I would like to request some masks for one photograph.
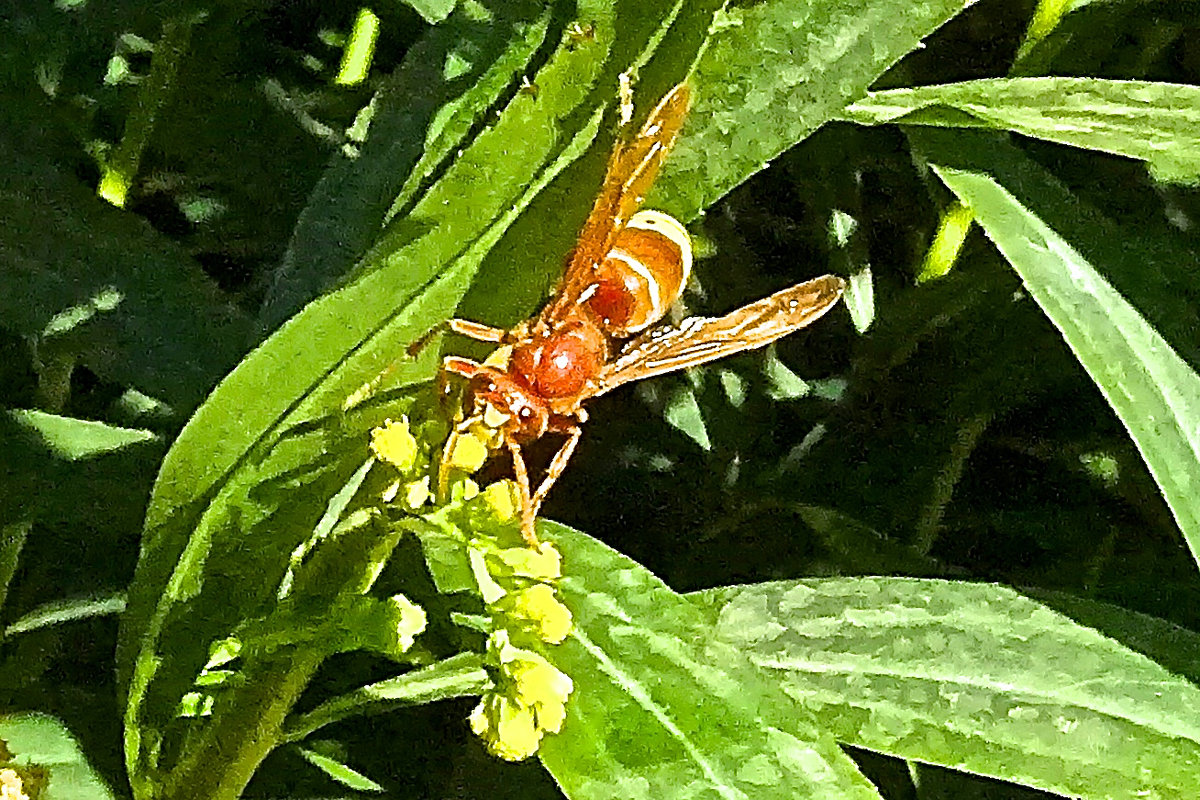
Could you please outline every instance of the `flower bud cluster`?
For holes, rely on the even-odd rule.
[[[524,543],[512,522],[517,518],[520,501],[513,481],[494,482],[482,490],[470,477],[458,477],[450,488],[450,500],[467,501],[468,516],[491,522],[463,527],[467,540],[466,553],[477,590],[490,617],[490,631],[486,645],[485,661],[494,682],[469,717],[470,725],[492,754],[507,760],[518,761],[535,754],[545,734],[559,732],[566,717],[566,702],[573,688],[572,680],[539,652],[563,642],[571,631],[572,615],[558,597],[556,585],[562,574],[560,553],[551,542],[542,542],[535,548]],[[390,420],[372,432],[371,449],[376,458],[396,468],[400,475],[383,496],[388,503],[400,497],[411,512],[433,499],[422,451],[405,418],[397,422]],[[500,443],[496,429],[483,419],[454,433],[445,454],[446,467],[466,476],[476,472]]]
[[[471,729],[484,740],[490,753],[507,760],[518,761],[535,754],[545,733],[558,733],[566,717],[566,701],[573,688],[572,680],[541,653],[549,645],[561,644],[571,631],[571,613],[558,597],[556,585],[562,574],[560,553],[552,543],[544,541],[536,548],[527,547],[513,530],[511,543],[496,537],[478,537],[471,542],[469,554],[479,591],[491,616],[494,628],[487,642],[486,661],[493,676],[494,688],[484,695],[470,716]],[[483,501],[501,518],[511,520],[516,516],[516,499],[511,481],[494,483],[483,492]]]

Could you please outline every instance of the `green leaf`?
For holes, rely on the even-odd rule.
[[[122,428],[91,420],[82,420],[36,411],[11,410],[6,413],[17,426],[39,437],[40,444],[57,458],[68,461],[81,460],[121,450],[132,445],[158,439],[151,431]]]
[[[356,86],[362,83],[370,72],[380,27],[380,18],[369,8],[363,5],[358,10],[343,48],[342,58],[338,71],[333,80],[334,84],[340,86]]]
[[[1090,627],[1159,663],[1172,672],[1185,677],[1195,683],[1200,683],[1200,634],[1163,619],[1094,600],[1063,592],[1029,589],[1026,593],[1032,598],[1077,621]]]
[[[835,0],[819,3],[797,3],[786,0],[771,0],[725,11],[716,18],[711,39],[692,79],[696,92],[690,119],[649,201],[688,222],[730,190],[767,166],[770,161],[836,116],[846,104],[861,97],[882,73],[920,45],[923,39],[972,3],[962,0]]]
[[[980,173],[935,166],[937,173],[963,203],[970,205],[983,229],[1022,278],[1028,290],[1050,318],[1124,424],[1163,493],[1196,561],[1200,564],[1200,505],[1194,485],[1200,472],[1200,434],[1194,421],[1200,404],[1200,379],[1172,348],[1076,249],[990,177]]]
[[[4,630],[2,639],[51,626],[64,624],[104,616],[116,616],[125,609],[126,603],[123,594],[98,597],[69,599],[51,602],[37,608],[17,619]]]
[[[298,748],[299,753],[311,764],[324,772],[335,781],[357,791],[384,792],[386,788],[345,764],[341,761],[317,752],[309,748]]]
[[[439,169],[445,167],[455,151],[469,144],[464,138],[494,107],[503,91],[524,71],[546,35],[549,11],[539,3],[510,1],[492,4],[494,11],[473,3],[458,9],[444,24],[428,31],[408,53],[400,68],[389,76],[360,115],[368,120],[366,140],[358,147],[335,154],[299,218],[259,319],[264,329],[272,330],[307,302],[346,274],[378,237],[386,220],[409,207]],[[445,68],[451,60],[469,65],[466,71],[451,75]]]
[[[391,679],[372,684],[326,702],[291,722],[285,734],[287,741],[299,741],[324,726],[350,717],[384,713],[403,707],[480,694],[492,684],[479,653],[462,653]]]
[[[1189,239],[1172,225],[1143,216],[1129,223],[1114,218],[1071,187],[1069,181],[1035,160],[1003,133],[911,127],[904,130],[916,150],[926,161],[949,167],[991,175],[1024,206],[1070,242],[1093,264],[1103,265],[1105,276],[1120,292],[1142,310],[1152,323],[1190,363],[1200,362],[1200,346],[1192,332],[1200,325],[1200,311],[1188,297],[1194,276],[1189,266],[1195,257]]]
[[[782,582],[718,590],[693,596],[714,622],[716,639],[741,651],[799,707],[810,712],[843,743],[905,758],[964,770],[1059,793],[1088,798],[1190,797],[1200,766],[1200,727],[1192,710],[1200,703],[1200,690],[1141,655],[1009,589],[992,585],[926,580],[863,578]],[[792,708],[776,706],[766,716],[785,729]]]
[[[454,9],[457,4],[457,0],[404,0],[405,4],[417,11],[427,23],[436,25],[446,19]]]
[[[595,540],[559,525],[542,525],[542,533],[552,533],[564,555],[565,576],[560,585],[561,595],[575,617],[575,630],[564,644],[550,649],[547,656],[575,682],[562,732],[544,739],[539,756],[570,798],[773,798],[879,798],[875,790],[825,734],[818,733],[807,710],[795,705],[785,727],[771,709],[787,702],[772,675],[765,679],[734,647],[712,639],[712,628],[697,606],[673,592],[643,568]]]
[[[429,520],[419,519],[410,523],[416,535],[420,538],[422,549],[431,577],[440,593],[445,594],[467,591],[478,591],[478,583],[472,571],[464,532],[448,520],[443,510],[430,516]]]
[[[847,107],[842,118],[862,124],[881,124],[890,122],[951,127],[980,127],[1014,131],[1028,136],[1147,161],[1156,176],[1165,180],[1194,181],[1200,177],[1200,87],[1179,84],[1056,77],[991,79],[870,93],[866,98]]]
[[[876,300],[874,294],[874,276],[870,267],[866,266],[849,275],[848,288],[843,300],[852,319],[856,331],[863,334],[871,327],[876,315]]]
[[[766,392],[768,396],[777,401],[792,400],[806,396],[812,391],[812,387],[802,378],[790,369],[776,356],[774,352],[770,352],[763,364],[763,373],[767,383]]]
[[[116,427],[99,422],[30,411],[0,412],[0,471],[3,475],[3,489],[0,493],[0,518],[86,526],[90,530],[122,531],[121,536],[140,525],[145,512],[146,496],[165,448],[161,437],[144,430]]]
[[[183,412],[190,411],[245,350],[250,331],[249,319],[221,297],[215,287],[182,247],[150,228],[148,224],[97,199],[89,189],[36,156],[23,156],[24,145],[9,141],[10,130],[2,132],[0,147],[12,154],[0,164],[0,263],[5,263],[0,303],[2,326],[37,343],[44,361],[52,354],[64,353],[105,379],[163,399]]]
[[[74,736],[59,720],[44,714],[17,714],[0,717],[0,741],[13,757],[10,762],[0,766],[15,767],[21,774],[34,769],[47,781],[37,796],[46,800],[107,800],[116,796],[88,762]]]
[[[681,432],[704,450],[711,450],[712,446],[705,423],[703,414],[693,389],[689,386],[681,386],[671,395],[664,412],[666,422]]]

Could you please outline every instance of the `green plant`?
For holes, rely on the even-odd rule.
[[[494,791],[575,797],[982,796],[988,787],[937,766],[1076,797],[1188,797],[1200,774],[1193,599],[1198,546],[1194,227],[1200,140],[1192,19],[1160,3],[1045,4],[1018,18],[1006,4],[853,0],[819,3],[411,2],[411,9],[321,9],[363,39],[317,43],[319,12],[262,5],[20,8],[10,21],[1,134],[11,154],[1,192],[5,401],[0,589],[7,591],[3,705],[63,716],[110,785],[126,778],[136,799],[328,793],[328,775],[352,789],[418,796]],[[613,542],[543,519],[544,551],[520,546],[504,482],[460,481],[449,504],[435,504],[429,479],[451,412],[434,390],[442,323],[453,314],[504,326],[530,315],[552,285],[590,204],[614,135],[618,81],[633,74],[638,112],[686,77],[698,99],[649,202],[690,224],[707,255],[689,302],[714,313],[822,271],[846,274],[855,336],[842,316],[762,356],[737,358],[599,402],[582,451],[545,509]],[[0,718],[14,766],[43,765],[47,798],[65,794],[80,751],[47,716]],[[79,641],[111,641],[118,610],[117,686],[95,680],[110,658],[80,659],[88,678],[58,679]],[[483,759],[470,727],[501,757],[536,755],[552,777]],[[980,41],[1007,46],[966,71]],[[106,84],[87,60],[110,57]],[[86,762],[88,792],[106,791]]]

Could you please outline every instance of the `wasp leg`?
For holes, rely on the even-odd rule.
[[[471,427],[482,420],[482,415],[476,414],[465,418],[456,425],[447,438],[438,466],[436,496],[439,502],[443,503],[447,501],[450,471],[453,465],[451,460],[460,438],[467,434]]]
[[[508,330],[496,328],[471,321],[454,318],[449,320],[447,324],[452,331],[459,334],[475,340],[494,343],[499,343],[509,340],[511,334]]]
[[[436,496],[441,503],[446,501],[451,465],[450,460],[459,440],[473,424],[481,419],[481,415],[473,413],[455,424],[444,445],[441,459],[439,460]],[[443,400],[448,396],[448,376],[452,374],[470,380],[482,366],[476,362],[455,356],[447,356],[443,361],[442,366],[437,375],[438,393]]]
[[[443,359],[442,365],[437,375],[437,389],[439,397],[444,401],[449,396],[449,375],[456,375],[470,381],[483,366],[472,360],[454,356],[448,356]]]
[[[540,543],[535,530],[536,511],[531,494],[531,485],[527,468],[520,445],[510,439],[506,438],[505,443],[509,450],[512,458],[514,475],[520,495],[521,505],[521,531],[526,544],[531,547],[538,547]]]
[[[496,328],[467,320],[457,319],[451,319],[436,325],[407,347],[406,352],[409,357],[416,358],[432,340],[448,328],[454,332],[475,340],[487,342],[499,343],[510,338],[510,331]]]
[[[341,410],[346,413],[376,395],[379,388],[384,382],[396,369],[403,358],[396,358],[383,369],[348,395],[341,404]],[[416,358],[433,337],[443,329],[440,325],[429,331],[407,348],[405,352],[407,358],[412,359]],[[443,374],[439,370],[439,391],[443,388],[444,379]]]
[[[428,346],[430,342],[447,328],[461,335],[480,341],[498,343],[511,338],[509,331],[488,326],[466,320],[450,319],[433,327],[408,346],[405,351],[408,358],[416,358]],[[380,373],[351,393],[342,403],[342,410],[347,411],[355,407],[373,395],[386,377],[395,370],[399,360],[392,362]],[[438,376],[439,392],[444,397],[445,381],[445,372],[450,371],[470,378],[469,374],[461,369],[449,369],[445,362]],[[465,363],[473,364],[476,369],[479,365],[464,359],[456,359],[460,364]]]
[[[395,369],[395,362],[386,368],[346,396],[341,405],[341,412],[348,412],[374,396],[386,377]]]
[[[583,431],[582,427],[576,424],[572,424],[564,430],[568,437],[553,458],[536,492],[532,495],[531,502],[532,515],[536,517],[541,505],[551,488],[564,471],[578,444]]]

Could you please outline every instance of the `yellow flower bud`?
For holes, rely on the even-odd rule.
[[[500,550],[497,555],[503,564],[512,575],[540,581],[553,581],[561,577],[561,554],[551,542],[542,541],[536,549],[525,546]]]
[[[573,688],[572,680],[538,653],[513,646],[506,631],[500,630],[492,634],[488,642],[489,660],[498,665],[497,688],[485,695],[470,717],[471,729],[484,739],[490,752],[508,760],[520,760],[535,753],[545,732],[560,732],[566,713],[566,702]]]
[[[473,473],[479,470],[488,458],[490,451],[485,440],[470,431],[466,433],[453,433],[454,441],[448,454],[448,461],[450,466],[468,473]]]
[[[572,624],[572,617],[570,611],[557,597],[554,589],[547,584],[535,584],[519,591],[501,600],[497,607],[498,612],[506,614],[524,628],[529,630],[541,640],[551,644],[560,644],[570,632]]]
[[[405,493],[405,503],[407,507],[414,510],[432,500],[433,496],[430,486],[431,483],[430,476],[427,475],[419,480],[410,482],[404,485]]]
[[[515,518],[520,502],[515,482],[510,480],[502,480],[490,484],[483,492],[484,499],[488,507],[499,520],[506,521]]]
[[[403,473],[414,467],[418,451],[416,439],[411,435],[407,418],[403,418],[399,421],[386,420],[383,426],[372,429],[370,449],[379,460],[390,464]]]
[[[524,708],[501,695],[489,694],[482,699],[469,718],[471,730],[483,739],[489,752],[496,756],[509,761],[520,761],[533,755],[537,750],[543,734],[536,725],[534,713],[531,709]]]

